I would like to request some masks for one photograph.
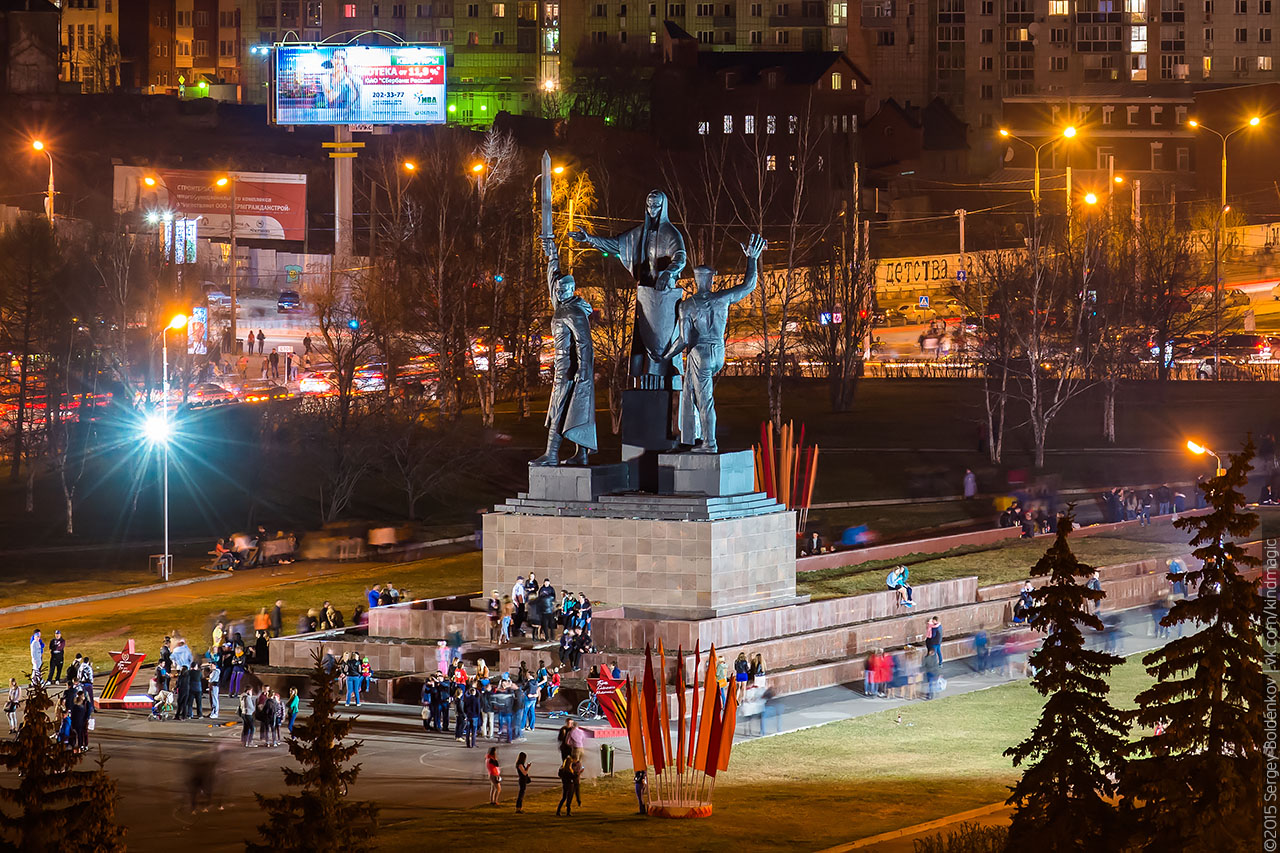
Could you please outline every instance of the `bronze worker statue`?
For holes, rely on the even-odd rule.
[[[696,267],[693,272],[696,290],[681,300],[677,310],[676,338],[664,354],[670,358],[685,352],[685,365],[680,404],[681,442],[693,446],[701,439],[694,452],[717,453],[715,405],[713,391],[714,378],[724,365],[728,310],[731,305],[749,296],[757,285],[759,274],[759,258],[767,244],[762,235],[753,235],[742,248],[747,260],[743,284],[716,291],[712,290],[715,270],[706,266]]]
[[[595,421],[594,358],[589,318],[593,307],[576,293],[574,277],[560,270],[559,255],[552,238],[543,237],[543,250],[547,257],[547,280],[553,307],[551,333],[554,345],[554,371],[553,386],[546,418],[548,433],[546,453],[529,464],[539,466],[554,466],[560,464],[559,450],[564,438],[576,444],[576,453],[562,464],[588,465],[588,454],[598,449]]]

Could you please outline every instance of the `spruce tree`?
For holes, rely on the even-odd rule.
[[[1048,582],[1033,592],[1035,604],[1029,615],[1029,626],[1046,634],[1043,644],[1028,657],[1036,673],[1031,685],[1047,698],[1040,719],[1025,741],[1007,751],[1015,766],[1026,765],[1007,802],[1015,807],[1009,834],[1009,849],[1038,851],[1095,851],[1108,849],[1116,827],[1116,812],[1108,799],[1115,794],[1115,780],[1124,758],[1128,727],[1122,712],[1110,705],[1108,675],[1123,658],[1087,647],[1083,627],[1098,632],[1104,627],[1093,609],[1106,593],[1090,589],[1082,582],[1094,570],[1076,557],[1067,543],[1074,521],[1069,513],[1059,523],[1056,539],[1032,570],[1032,576],[1048,577]]]
[[[104,770],[105,760],[100,757],[97,771],[80,771],[75,769],[82,758],[55,740],[54,726],[49,716],[53,703],[43,682],[28,687],[24,715],[16,740],[0,741],[0,766],[18,773],[17,787],[0,787],[0,801],[11,807],[0,812],[0,825],[8,841],[18,849],[35,853],[76,850],[110,853],[124,850],[124,830],[115,823],[115,786]]]
[[[347,791],[359,775],[361,764],[347,765],[358,752],[361,741],[348,742],[353,720],[335,717],[337,672],[328,673],[316,652],[310,678],[313,690],[311,715],[298,719],[288,743],[289,753],[303,769],[282,768],[287,786],[300,789],[298,793],[275,796],[255,795],[260,806],[267,814],[267,821],[258,828],[264,844],[246,843],[249,853],[279,853],[284,850],[305,853],[363,853],[372,849],[372,839],[377,827],[377,808],[373,803],[346,800]]]
[[[1211,512],[1176,521],[1179,528],[1193,531],[1193,556],[1203,566],[1169,578],[1186,580],[1189,597],[1175,603],[1161,624],[1191,631],[1146,656],[1143,661],[1156,683],[1137,697],[1136,722],[1149,729],[1163,723],[1163,733],[1135,740],[1121,785],[1121,806],[1136,846],[1140,850],[1226,853],[1260,849],[1263,716],[1266,684],[1260,635],[1263,606],[1258,580],[1246,580],[1240,569],[1260,564],[1235,542],[1249,536],[1258,523],[1257,515],[1241,511],[1247,503],[1243,492],[1255,447],[1249,438],[1240,453],[1230,455],[1228,469],[1201,486]]]

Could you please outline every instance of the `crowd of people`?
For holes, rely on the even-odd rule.
[[[487,603],[487,611],[490,623],[490,641],[496,644],[511,644],[515,638],[528,637],[534,641],[549,642],[558,637],[559,644],[558,655],[561,666],[577,671],[581,671],[583,655],[596,652],[591,633],[593,604],[586,594],[566,591],[560,597],[548,577],[540,582],[532,572],[528,578],[519,575],[508,595],[493,589]]]
[[[444,668],[436,670],[425,682],[421,694],[421,715],[424,729],[429,732],[452,734],[456,741],[474,749],[480,739],[510,743],[522,742],[536,727],[537,705],[553,698],[560,688],[559,669],[549,669],[545,661],[540,661],[536,671],[530,671],[523,661],[517,673],[493,673],[483,659],[478,660],[469,674],[462,659],[449,657]]]
[[[1164,484],[1153,489],[1141,488],[1113,488],[1102,493],[1098,499],[1102,521],[1106,523],[1137,520],[1143,525],[1149,525],[1152,517],[1185,512],[1188,507],[1188,497],[1183,491]],[[1203,494],[1198,487],[1192,490],[1195,496],[1194,506],[1201,509],[1204,505]],[[1197,480],[1197,485],[1204,480],[1203,476]]]
[[[59,743],[76,752],[83,752],[88,746],[88,734],[93,728],[94,698],[94,665],[88,656],[77,653],[69,665],[65,664],[66,642],[60,629],[55,629],[53,637],[46,643],[41,629],[35,628],[29,640],[30,662],[29,685],[41,684],[55,697],[56,737]],[[17,678],[11,677],[5,703],[5,711],[10,734],[16,734],[20,726],[30,687],[20,684]],[[65,688],[60,693],[55,689],[60,686]]]
[[[585,739],[583,732],[574,720],[569,720],[556,732],[560,755],[560,764],[557,770],[557,777],[561,784],[561,797],[557,805],[556,815],[572,816],[574,804],[581,807],[581,779],[584,771]],[[500,806],[502,782],[501,767],[497,747],[489,747],[484,762],[486,775],[490,784],[490,806]],[[523,813],[525,795],[532,778],[531,773],[532,763],[525,752],[519,752],[516,762],[518,790],[515,806],[516,813]],[[637,781],[638,797],[642,789]]]

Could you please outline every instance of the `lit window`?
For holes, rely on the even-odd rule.
[[[766,117],[766,132],[768,135],[772,135],[776,133],[776,116],[770,115]]]
[[[838,72],[833,72],[830,76],[830,88],[834,91],[839,91],[842,87],[842,75]]]
[[[777,170],[777,160],[776,155],[770,154],[766,156],[766,170],[772,172]]]
[[[733,131],[733,119],[731,115],[723,115],[723,134],[731,134]]]
[[[709,134],[709,121],[698,121],[698,134],[704,136]]]
[[[797,132],[798,124],[798,116],[793,115],[788,118],[789,134],[793,135]]]
[[[756,123],[754,115],[745,115],[743,121],[743,132],[746,134],[755,134],[755,127]]]
[[[1270,56],[1259,56],[1257,67],[1259,71],[1271,71],[1273,68],[1273,58]]]
[[[1066,16],[1070,14],[1069,4],[1069,0],[1050,0],[1049,5],[1049,15],[1054,16]]]
[[[357,14],[357,8],[355,4],[345,4],[343,7],[343,18],[355,18]]]

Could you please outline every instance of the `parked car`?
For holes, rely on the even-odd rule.
[[[1253,333],[1238,333],[1221,336],[1217,349],[1217,355],[1227,355],[1251,362],[1266,361],[1270,360],[1272,356],[1272,345],[1270,339],[1264,335]],[[1199,351],[1203,354],[1208,355],[1213,353],[1214,347],[1211,341]]]
[[[188,392],[188,404],[192,407],[202,407],[235,402],[236,398],[235,394],[220,385],[212,383],[203,383],[190,388]]]
[[[1257,369],[1246,361],[1238,358],[1227,356],[1221,356],[1218,360],[1220,378],[1224,380],[1245,380],[1257,378]],[[1201,379],[1213,379],[1215,372],[1215,360],[1212,356],[1201,360],[1198,364],[1196,369],[1197,377]]]
[[[267,379],[258,379],[245,382],[241,394],[241,402],[252,403],[287,399],[290,395],[287,388]]]
[[[302,309],[302,301],[299,293],[294,290],[281,290],[279,294],[277,302],[277,313],[281,314],[299,311]]]
[[[231,298],[220,290],[212,290],[207,292],[206,297],[208,303],[214,307],[225,308],[230,308],[232,304]]]

